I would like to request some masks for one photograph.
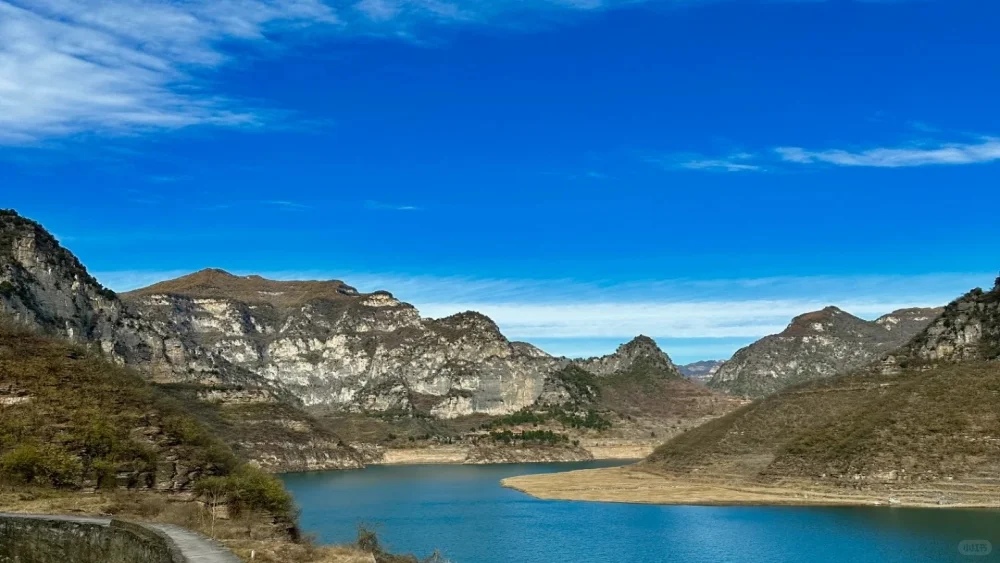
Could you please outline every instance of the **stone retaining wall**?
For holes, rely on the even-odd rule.
[[[232,563],[238,561],[232,554],[214,542],[188,531],[164,526],[98,518],[0,514],[0,563],[195,563]]]

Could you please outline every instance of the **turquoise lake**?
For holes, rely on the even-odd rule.
[[[997,551],[982,556],[959,553],[961,541],[984,539],[1000,550],[1000,511],[913,509],[882,507],[810,508],[798,507],[713,507],[636,505],[538,500],[519,492],[502,488],[498,481],[509,476],[618,465],[613,462],[549,463],[545,464],[377,466],[361,470],[288,474],[281,476],[301,508],[301,523],[305,532],[316,534],[322,543],[353,542],[359,521],[375,525],[384,543],[395,552],[426,556],[437,548],[452,563],[601,563],[610,562],[733,563],[838,562],[919,563],[1000,561]]]

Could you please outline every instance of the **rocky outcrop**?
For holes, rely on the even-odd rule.
[[[819,311],[804,314],[795,318],[782,333],[766,337],[736,352],[733,357],[719,368],[708,383],[709,387],[737,395],[753,398],[763,397],[789,385],[842,373],[868,364],[905,344],[928,325],[941,313],[942,309],[906,309],[893,312],[874,321],[863,320],[832,306]]]
[[[674,377],[681,377],[680,372],[665,352],[649,337],[641,335],[620,346],[615,353],[604,356],[574,361],[575,365],[597,376],[608,376],[628,370],[638,363],[646,365],[651,369],[660,370],[665,376]]]
[[[885,368],[890,370],[903,364],[921,364],[954,363],[972,361],[992,361],[1000,359],[1000,277],[991,291],[976,288],[948,305],[938,317],[923,331],[904,346],[883,361]]]
[[[721,360],[703,360],[684,365],[677,366],[679,371],[685,376],[702,383],[708,382],[725,362]]]
[[[38,224],[7,210],[0,210],[0,311],[46,334],[53,335],[98,348],[108,357],[120,364],[126,364],[145,372],[156,382],[195,382],[203,384],[232,386],[246,399],[249,394],[256,394],[256,400],[272,400],[282,392],[264,379],[203,348],[182,333],[130,311],[114,292],[104,287],[90,275],[76,257],[60,245],[54,237]]]
[[[97,343],[108,352],[113,346],[115,332],[122,315],[122,307],[113,292],[103,287],[89,274],[76,257],[61,247],[54,237],[35,222],[22,218],[11,210],[0,210],[0,310],[25,323],[36,326],[45,332],[79,342]]]

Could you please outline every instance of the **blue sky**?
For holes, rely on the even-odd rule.
[[[639,332],[654,336],[677,361],[727,357],[738,347],[783,327],[793,315],[831,303],[869,319],[899,306],[941,304],[970,287],[990,285],[1000,266],[1000,194],[1000,33],[1000,3],[962,0],[829,1],[369,0],[338,2],[75,0],[0,1],[0,203],[46,224],[104,282],[120,291],[208,266],[281,278],[340,278],[362,289],[386,288],[433,317],[471,308],[492,315],[509,336],[537,343],[553,353],[602,354]]]

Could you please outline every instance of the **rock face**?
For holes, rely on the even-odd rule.
[[[45,333],[96,347],[116,362],[136,367],[158,382],[191,382],[240,386],[245,398],[253,388],[261,400],[281,393],[273,385],[201,347],[195,342],[159,323],[151,322],[127,309],[115,293],[103,287],[86,270],[76,257],[64,248],[41,226],[10,211],[0,210],[0,311]]]
[[[227,416],[235,427],[228,432],[236,438],[230,442],[248,457],[266,466],[287,469],[359,466],[358,453],[340,444],[337,437],[321,432],[310,418],[298,409],[299,401],[285,388],[228,360],[190,337],[188,333],[160,320],[144,317],[98,283],[71,253],[65,249],[41,226],[10,211],[0,210],[0,312],[42,333],[70,340],[99,350],[105,358],[136,369],[155,383],[195,385],[194,399],[229,411]],[[259,420],[255,413],[264,410],[271,412],[278,409],[281,415]],[[191,318],[186,323],[197,325],[203,319]]]
[[[704,360],[684,365],[678,366],[678,370],[685,376],[702,383],[707,383],[725,362],[722,360]]]
[[[977,288],[949,304],[926,329],[885,360],[884,364],[888,366],[903,363],[923,363],[927,364],[963,362],[980,360],[989,361],[1000,359],[1000,278],[997,279],[993,289],[987,292]]]
[[[473,413],[506,414],[531,404],[541,392],[545,375],[559,362],[529,344],[508,342],[491,319],[471,311],[440,319],[423,319],[414,307],[383,291],[365,295],[340,281],[281,282],[253,276],[239,277],[220,270],[207,270],[122,295],[131,312],[181,341],[192,342],[224,362],[257,375],[291,392],[310,408],[339,410],[420,412],[444,419]]]
[[[865,321],[832,306],[819,311],[804,314],[795,318],[782,333],[766,337],[736,352],[732,359],[723,364],[708,382],[709,387],[737,395],[753,398],[763,397],[789,385],[841,373],[867,364],[905,344],[928,325],[941,313],[942,309],[905,309],[893,312],[874,321]]]
[[[108,352],[113,345],[115,332],[121,321],[122,308],[114,293],[104,288],[93,278],[73,255],[61,247],[52,235],[35,222],[22,218],[12,211],[0,210],[0,310],[26,323],[37,326],[46,332],[78,342],[97,342]]]
[[[604,356],[574,361],[575,365],[597,376],[608,376],[628,370],[638,363],[642,363],[650,368],[662,371],[666,376],[675,377],[681,377],[680,373],[667,354],[662,351],[652,339],[644,335],[640,335],[629,342],[619,346],[615,353]]]

